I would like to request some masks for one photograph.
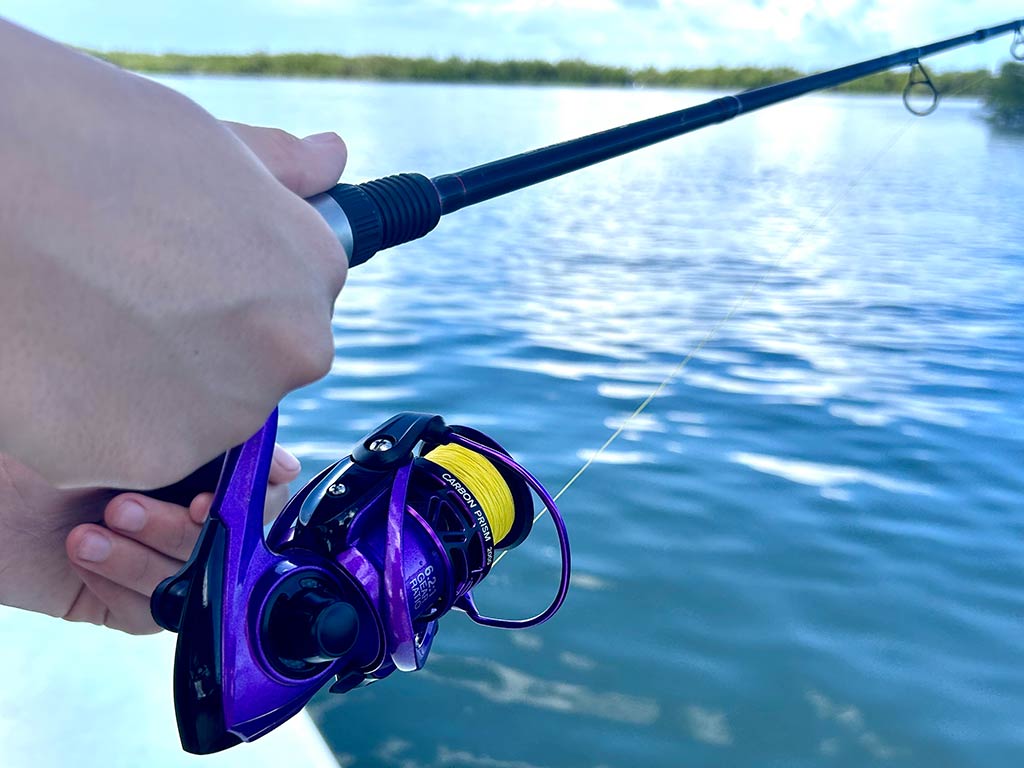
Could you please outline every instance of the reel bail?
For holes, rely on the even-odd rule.
[[[332,692],[343,693],[400,671],[413,671],[425,665],[441,617],[456,608],[481,625],[513,629],[534,626],[553,616],[566,598],[570,573],[570,556],[566,528],[554,502],[540,483],[491,438],[467,427],[448,426],[439,415],[399,413],[364,438],[347,457],[325,469],[292,498],[264,537],[262,514],[276,430],[276,411],[257,434],[227,454],[210,514],[192,556],[179,573],[159,584],[150,604],[158,624],[178,633],[174,678],[175,709],[184,750],[203,755],[260,737],[298,712],[333,676]],[[544,502],[555,524],[562,559],[560,583],[550,606],[530,619],[512,620],[482,616],[473,602],[472,591],[490,572],[496,554],[521,545],[533,527],[533,491]]]

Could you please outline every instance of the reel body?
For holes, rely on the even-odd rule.
[[[483,625],[515,629],[539,624],[559,610],[567,591],[570,565],[566,530],[553,501],[540,484],[487,436],[465,427],[447,426],[440,416],[400,413],[366,436],[348,457],[325,469],[291,499],[264,537],[262,514],[276,431],[276,412],[256,436],[227,454],[210,515],[192,556],[179,573],[159,584],[150,604],[158,624],[178,633],[173,689],[179,732],[185,751],[203,755],[260,737],[298,712],[333,677],[332,692],[343,693],[400,671],[414,671],[424,665],[441,618],[454,607]],[[522,621],[481,616],[472,600],[472,589],[488,575],[497,552],[515,547],[529,535],[533,520],[532,490],[544,501],[557,528],[562,556],[561,582],[555,598],[543,613]]]

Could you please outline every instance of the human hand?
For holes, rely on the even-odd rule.
[[[159,630],[150,614],[149,597],[158,582],[177,572],[191,553],[212,501],[212,493],[198,495],[188,508],[156,500],[134,492],[115,495],[105,491],[60,491],[12,457],[0,457],[0,603],[76,621],[87,621],[139,635]],[[288,500],[287,484],[299,474],[298,462],[278,445],[271,468],[264,520],[273,519]]]
[[[301,198],[332,186],[346,162],[345,144],[331,133],[301,141],[280,131],[220,123],[188,99],[164,87],[60,46],[0,20],[0,160],[5,182],[0,189],[0,355],[4,363],[0,402],[0,451],[15,456],[59,487],[160,488],[255,433],[284,394],[327,373],[334,355],[330,316],[346,274],[346,257],[326,222]]]
[[[301,139],[278,128],[253,126],[225,120],[220,123],[226,127],[251,150],[258,159],[283,186],[302,198],[306,198],[329,189],[338,181],[347,161],[347,147],[336,133],[328,132],[312,135]]]

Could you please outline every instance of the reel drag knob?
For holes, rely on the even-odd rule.
[[[306,678],[318,674],[325,664],[340,658],[350,651],[358,638],[360,625],[356,610],[327,584],[314,577],[304,576],[296,580],[286,580],[275,589],[269,601],[263,624],[263,635],[268,659],[279,672],[290,677]]]

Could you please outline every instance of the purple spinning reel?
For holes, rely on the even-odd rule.
[[[292,498],[264,538],[262,516],[277,423],[276,411],[257,434],[227,454],[211,511],[192,556],[179,573],[161,583],[152,597],[152,613],[160,625],[178,633],[173,689],[179,732],[185,751],[206,755],[260,737],[296,714],[331,677],[331,692],[343,693],[400,671],[414,671],[424,665],[441,617],[454,607],[482,625],[513,629],[534,626],[550,618],[562,605],[569,585],[570,561],[567,532],[553,500],[536,479],[487,436],[466,427],[447,426],[440,416],[400,413],[363,439],[350,456],[325,469]],[[489,573],[496,552],[518,546],[530,532],[534,515],[531,487],[545,504],[556,526],[562,558],[560,586],[551,605],[535,617],[517,621],[481,616],[473,602],[471,590]]]

